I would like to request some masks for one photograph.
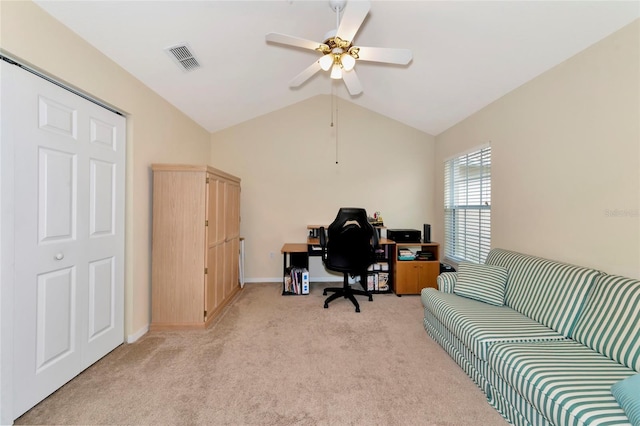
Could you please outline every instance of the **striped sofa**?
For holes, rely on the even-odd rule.
[[[428,288],[422,289],[421,298],[424,308],[424,326],[428,334],[445,349],[486,395],[490,403],[511,423],[517,425],[638,425],[640,414],[640,393],[626,385],[630,380],[640,381],[640,281],[502,249],[492,249],[484,265],[460,264],[458,272],[441,274],[438,278],[439,289]],[[613,385],[626,391],[625,397],[612,393]]]

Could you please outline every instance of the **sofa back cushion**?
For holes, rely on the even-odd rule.
[[[640,373],[640,281],[634,279],[612,275],[602,275],[596,282],[588,298],[585,306],[576,324],[573,334],[574,339],[609,358]]]
[[[595,280],[601,273],[592,269],[576,266],[502,249],[492,249],[487,257],[486,264],[507,267],[508,273],[505,296],[505,305],[510,307],[531,318],[557,331],[566,337],[570,336],[578,316],[586,299],[588,293]]]

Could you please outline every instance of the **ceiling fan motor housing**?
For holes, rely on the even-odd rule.
[[[330,0],[329,2],[331,9],[335,11],[335,12],[339,12],[343,10],[344,10],[345,4],[346,4],[346,0]]]

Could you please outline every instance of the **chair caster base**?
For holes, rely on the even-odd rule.
[[[324,300],[324,309],[328,308],[329,303],[339,298],[343,298],[347,299],[351,301],[355,307],[355,312],[358,313],[360,312],[360,306],[354,295],[367,296],[369,302],[373,302],[373,295],[369,292],[365,290],[356,290],[351,288],[347,281],[346,274],[345,276],[345,280],[343,283],[343,287],[328,287],[323,289],[323,295],[326,297],[328,293],[334,293]]]

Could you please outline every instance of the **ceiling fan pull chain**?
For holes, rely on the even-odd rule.
[[[330,112],[331,118],[330,123],[330,127],[334,127],[334,87],[332,83],[331,103],[331,114]]]
[[[334,129],[335,135],[335,162],[336,166],[339,163],[338,158],[338,108],[338,104],[336,99],[335,102],[335,131]],[[332,91],[335,89],[332,81]],[[331,97],[335,98],[335,94]]]

